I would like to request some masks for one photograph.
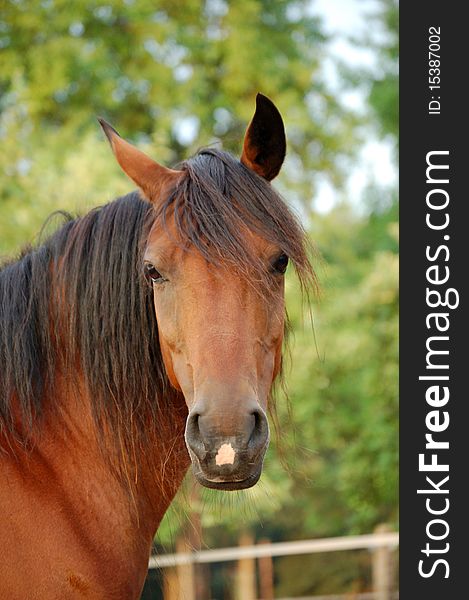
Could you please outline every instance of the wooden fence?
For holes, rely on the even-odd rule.
[[[236,547],[209,550],[190,551],[183,540],[178,542],[177,553],[150,557],[149,568],[165,569],[164,588],[164,600],[197,600],[194,565],[228,561],[237,561],[236,596],[240,600],[257,600],[256,558],[258,562],[259,592],[262,600],[273,600],[273,557],[351,550],[366,549],[372,551],[372,571],[373,591],[371,595],[361,595],[372,600],[394,600],[396,593],[392,590],[393,580],[393,552],[399,544],[398,533],[390,531],[386,525],[379,525],[373,534],[273,543],[263,540],[255,545],[249,534],[241,534],[240,545]],[[360,595],[329,596],[330,600],[342,598],[358,599]]]

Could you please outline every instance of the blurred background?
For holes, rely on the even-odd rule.
[[[292,325],[291,350],[286,369],[289,399],[278,396],[279,436],[273,436],[261,482],[250,491],[223,494],[196,487],[189,477],[166,517],[155,540],[155,553],[227,547],[264,541],[276,542],[372,533],[377,527],[395,531],[398,525],[398,400],[397,396],[398,274],[397,201],[398,9],[396,0],[73,0],[0,0],[0,257],[16,254],[24,244],[34,243],[47,214],[60,208],[79,214],[133,189],[119,169],[95,120],[98,114],[113,124],[122,135],[168,166],[188,157],[203,145],[218,144],[239,155],[246,126],[253,113],[258,90],[272,98],[284,117],[288,141],[288,158],[275,185],[301,217],[319,253],[315,261],[322,293],[312,304],[313,325],[292,273],[287,277],[287,304]],[[391,598],[369,594],[373,588],[373,553],[366,549],[279,557],[246,569],[258,598]],[[233,599],[249,600],[250,591],[240,592],[240,564],[235,561],[196,566],[191,572],[193,591],[182,590],[178,569],[151,570],[142,598]],[[397,588],[393,552],[390,585]]]

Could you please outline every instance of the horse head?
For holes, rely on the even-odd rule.
[[[273,384],[280,371],[285,323],[284,276],[290,257],[299,262],[303,251],[302,230],[269,182],[278,174],[285,156],[286,146],[284,127],[279,111],[267,97],[258,93],[255,113],[247,129],[240,162],[225,153],[207,149],[174,170],[161,165],[126,141],[105,120],[100,122],[122,169],[139,187],[146,199],[153,205],[155,216],[145,242],[142,270],[152,290],[162,356],[170,384],[183,393],[188,409],[185,438],[197,481],[207,487],[226,490],[249,488],[258,481],[269,440],[269,428],[266,411]]]

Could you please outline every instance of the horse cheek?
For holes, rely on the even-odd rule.
[[[182,391],[181,387],[175,373],[174,368],[171,352],[167,344],[160,338],[160,345],[163,361],[168,378],[172,386],[178,391]]]

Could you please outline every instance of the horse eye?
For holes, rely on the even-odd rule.
[[[165,280],[153,264],[149,263],[145,263],[144,270],[145,277],[149,283],[161,283]]]
[[[272,266],[274,271],[281,274],[284,274],[287,268],[289,260],[288,256],[286,254],[282,253],[275,261]]]

